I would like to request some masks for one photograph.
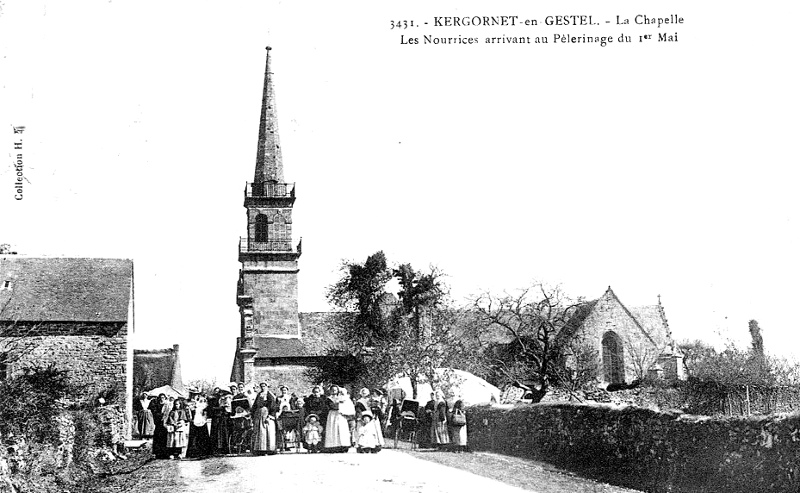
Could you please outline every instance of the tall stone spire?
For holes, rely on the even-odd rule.
[[[278,130],[274,91],[272,80],[272,74],[270,70],[270,57],[271,47],[267,46],[267,51],[262,103],[258,142],[257,157],[255,169],[254,183],[276,182],[282,183],[284,179],[281,153]]]

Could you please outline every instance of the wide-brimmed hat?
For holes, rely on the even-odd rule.
[[[305,421],[308,422],[312,416],[313,417],[317,418],[317,420],[319,420],[319,416],[317,414],[311,413],[313,414],[310,414],[305,417]]]

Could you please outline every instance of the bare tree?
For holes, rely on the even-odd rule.
[[[548,287],[540,283],[535,284],[514,294],[495,295],[487,292],[479,296],[473,303],[473,308],[478,315],[478,323],[488,330],[499,328],[510,340],[504,353],[490,355],[497,369],[513,380],[519,381],[522,376],[539,384],[534,393],[534,400],[538,401],[544,396],[549,387],[564,377],[558,377],[558,365],[563,364],[569,351],[570,342],[578,328],[574,318],[583,301],[571,301],[559,287]]]
[[[577,331],[572,336],[561,341],[561,360],[554,365],[553,374],[555,378],[554,384],[570,393],[570,395],[581,400],[577,391],[590,385],[596,381],[600,372],[599,355],[595,345],[588,341],[583,331]]]
[[[634,374],[635,378],[641,381],[647,378],[649,370],[653,368],[658,361],[660,355],[664,353],[667,347],[666,343],[660,346],[649,344],[640,344],[630,338],[626,337],[623,342],[625,349],[625,366]]]

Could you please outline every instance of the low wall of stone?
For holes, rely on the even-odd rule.
[[[472,406],[467,411],[469,444],[473,450],[487,450],[545,461],[612,483],[652,492],[780,492],[800,490],[800,415],[741,418],[713,418],[654,411],[635,407],[617,408],[600,405],[576,404],[535,404],[516,406]]]

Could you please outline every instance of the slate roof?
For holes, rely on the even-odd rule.
[[[327,349],[337,341],[329,327],[328,322],[334,314],[330,312],[309,312],[299,314],[301,329],[301,338],[290,338],[258,336],[254,337],[254,344],[257,350],[255,358],[288,358],[321,356],[325,354]]]
[[[124,322],[128,320],[128,310],[133,278],[133,261],[128,259],[82,258],[50,258],[9,255],[0,257],[0,320],[15,321]],[[9,280],[9,288],[4,287]]]
[[[658,305],[653,305],[649,306],[633,307],[628,308],[630,312],[639,323],[642,328],[650,337],[657,346],[662,347],[668,343],[669,329],[663,314],[663,308]]]
[[[585,320],[593,310],[598,301],[598,299],[579,303],[571,316],[565,327],[555,336],[559,344],[563,342],[566,339],[572,338],[582,327]]]

